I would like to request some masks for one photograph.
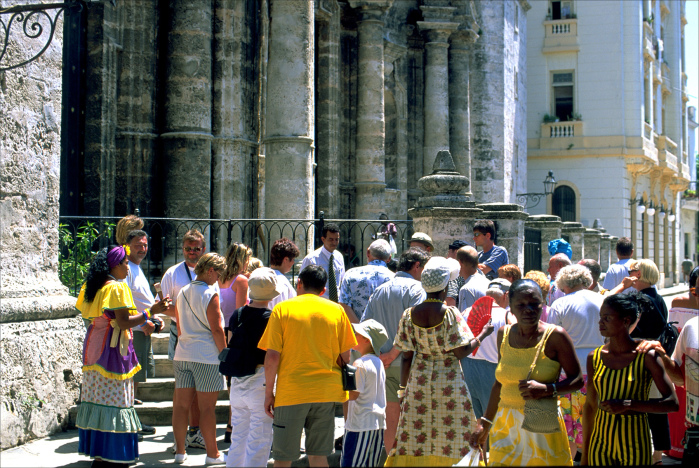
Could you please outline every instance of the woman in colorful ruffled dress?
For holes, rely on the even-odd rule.
[[[128,269],[127,251],[121,246],[113,246],[99,251],[90,267],[75,307],[81,311],[82,317],[90,322],[85,338],[83,350],[83,375],[82,398],[77,417],[76,425],[79,429],[79,452],[94,459],[92,467],[103,466],[107,463],[126,464],[135,463],[138,458],[138,435],[141,425],[133,406],[134,395],[133,376],[141,368],[134,353],[131,328],[144,323],[148,318],[148,312],[138,313],[134,305],[131,292],[127,284],[119,281],[126,277]]]
[[[485,447],[490,432],[489,466],[572,466],[572,460],[562,413],[557,409],[558,430],[550,433],[534,432],[524,429],[525,400],[537,400],[548,397],[557,398],[559,394],[573,393],[583,386],[582,373],[571,338],[562,328],[540,321],[544,300],[538,284],[529,278],[514,282],[509,291],[510,308],[517,320],[516,324],[503,326],[498,332],[499,357],[496,378],[486,410],[470,440],[473,447]],[[561,368],[565,371],[567,378],[559,381]],[[534,362],[533,372],[528,376]]]
[[[456,307],[445,306],[448,282],[458,276],[459,264],[452,259],[434,257],[426,263],[420,280],[428,298],[419,305],[405,310],[400,322],[394,345],[402,351],[401,382],[398,396],[401,400],[401,410],[395,445],[389,453],[386,466],[450,466],[458,461],[470,451],[468,439],[475,426],[475,418],[469,391],[464,381],[460,360],[479,346],[480,341],[492,333],[494,327],[489,322],[476,339]]]

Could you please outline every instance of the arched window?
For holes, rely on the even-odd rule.
[[[576,220],[576,198],[574,190],[570,186],[560,185],[554,190],[552,202],[552,208],[553,214],[560,217],[563,222],[569,221],[574,223]]]

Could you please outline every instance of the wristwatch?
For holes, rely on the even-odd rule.
[[[627,400],[629,399],[623,401],[623,406],[628,407],[632,406],[631,405],[631,400]]]

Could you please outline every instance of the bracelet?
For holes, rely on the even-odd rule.
[[[143,315],[145,320],[144,319],[144,323],[148,321],[149,319],[149,317],[146,311],[143,311],[142,314]]]
[[[481,344],[481,342],[478,338],[474,337],[473,340],[475,340],[477,344],[476,347],[479,347]]]
[[[488,419],[483,416],[481,416],[481,420],[486,422],[490,424],[490,426],[493,426],[493,422],[492,421]]]
[[[153,316],[152,312],[150,308],[146,308],[148,309],[145,309],[144,313],[146,313],[148,318],[151,318]]]
[[[405,394],[405,389],[399,389],[397,392],[397,397],[400,399],[404,398]]]

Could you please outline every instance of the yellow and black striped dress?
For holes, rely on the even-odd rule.
[[[652,461],[652,446],[647,414],[613,415],[598,408],[595,416],[593,429],[589,446],[588,460],[591,465],[650,465]],[[638,353],[632,362],[624,368],[616,370],[605,367],[601,354],[602,346],[594,350],[593,361],[594,374],[592,379],[600,402],[611,400],[648,400],[652,379],[650,372],[644,366],[644,354]]]

